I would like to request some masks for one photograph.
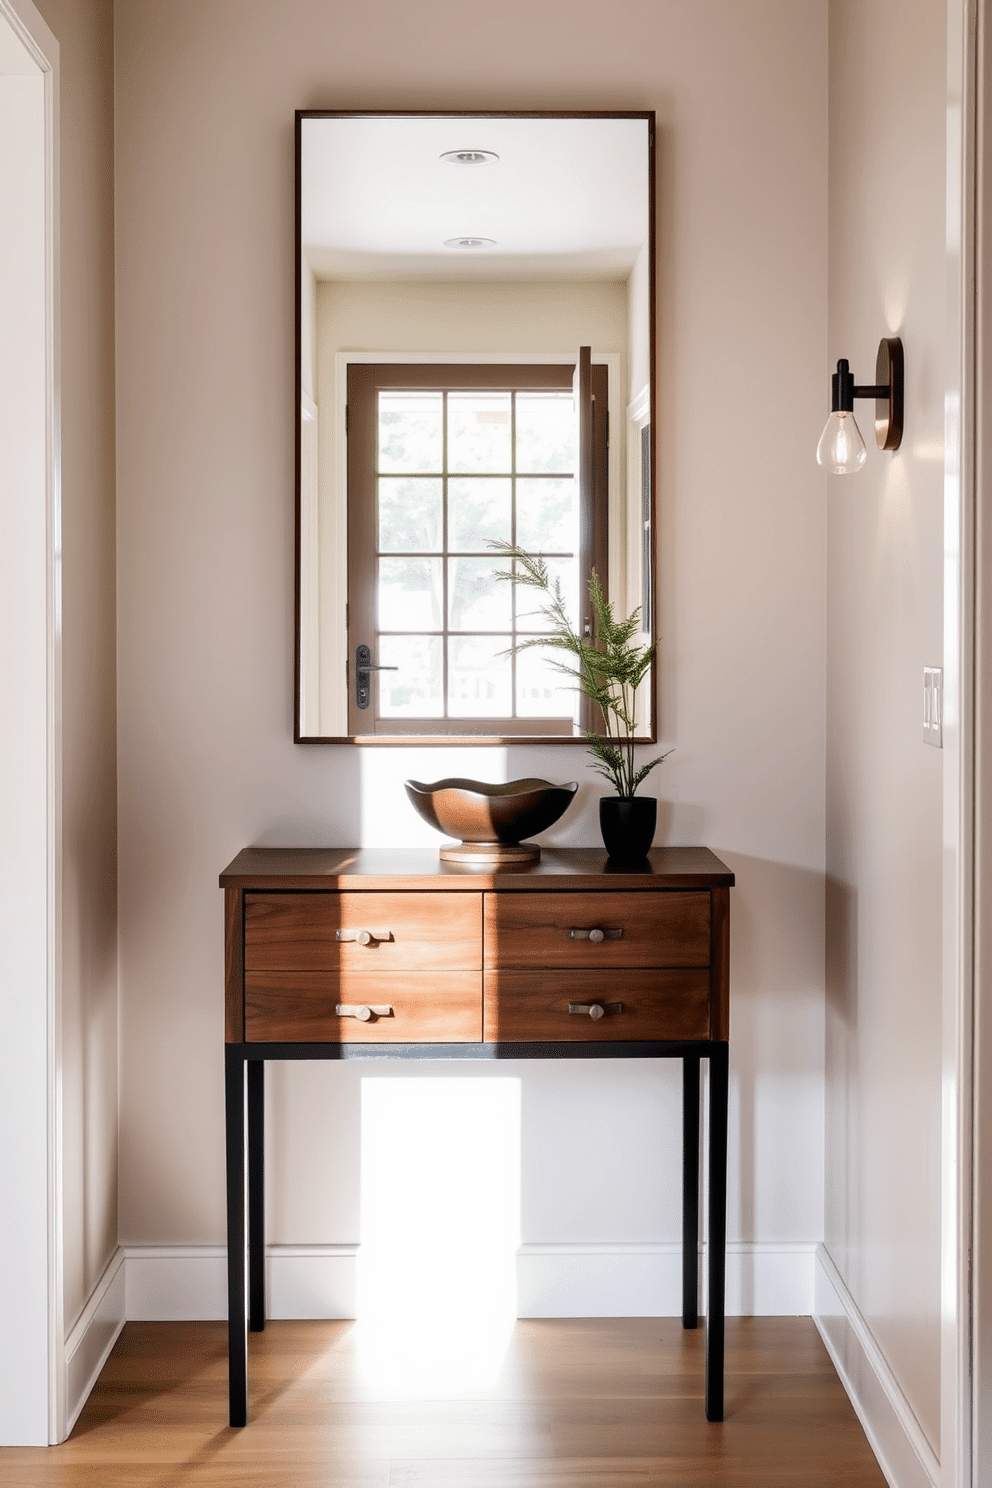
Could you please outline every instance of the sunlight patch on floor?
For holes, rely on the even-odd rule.
[[[462,1394],[493,1383],[500,1371],[516,1314],[516,1254],[520,1237],[520,1082],[516,1078],[364,1077],[362,1084],[361,1219],[356,1357],[362,1379],[398,1397]]]

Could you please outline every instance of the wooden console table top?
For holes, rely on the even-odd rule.
[[[288,847],[249,847],[240,852],[219,877],[224,888],[364,888],[373,889],[431,887],[443,879],[445,891],[542,888],[552,888],[556,879],[565,887],[597,888],[628,890],[644,887],[696,888],[733,887],[735,874],[707,847],[675,846],[652,849],[644,867],[618,867],[610,862],[603,848],[543,848],[540,862],[522,867],[491,869],[470,868],[440,860],[436,849],[388,849]]]

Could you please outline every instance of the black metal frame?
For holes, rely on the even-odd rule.
[[[683,1328],[696,1328],[698,1320],[700,1058],[709,1059],[708,1188],[708,1309],[706,1319],[705,1408],[707,1421],[722,1421],[724,1414],[724,1343],[729,1044],[715,1041],[607,1042],[567,1042],[463,1044],[229,1043],[225,1047],[230,1423],[233,1428],[247,1424],[247,1332],[265,1329],[264,1175],[264,1061],[269,1060],[466,1060],[680,1058],[683,1066]]]

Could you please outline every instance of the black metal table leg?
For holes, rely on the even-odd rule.
[[[708,1297],[706,1327],[705,1414],[709,1421],[721,1421],[724,1417],[724,1347],[728,1114],[729,1051],[727,1043],[714,1043],[709,1058],[709,1176],[708,1253]]]
[[[249,1326],[251,1331],[263,1331],[265,1324],[264,1121],[264,1061],[249,1060],[247,1064],[248,1178],[248,1260]]]
[[[229,1398],[231,1426],[245,1426],[247,1419],[246,1232],[245,1155],[245,1063],[240,1045],[226,1045],[225,1050],[228,1290],[229,1352]]]
[[[695,1329],[698,1324],[698,1246],[699,1224],[699,1112],[700,1060],[698,1055],[685,1055],[683,1059],[683,1208],[682,1235],[683,1287],[682,1320],[684,1329]]]

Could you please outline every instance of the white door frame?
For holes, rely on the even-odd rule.
[[[0,501],[6,541],[0,556],[0,700],[4,713],[0,754],[0,1016],[0,1164],[8,1222],[0,1225],[0,1296],[4,1302],[0,1346],[0,1443],[48,1445],[65,1435],[65,1389],[61,1199],[60,989],[61,978],[61,602],[59,282],[59,47],[31,0],[0,0],[0,26],[22,46],[36,74],[1,79],[36,158],[7,177],[30,207],[25,216],[23,266],[33,264],[15,284],[24,307],[13,320],[24,356],[25,399],[31,416],[7,438],[10,463]]]
[[[974,218],[971,224],[970,307],[974,333],[970,372],[972,390],[974,522],[973,551],[974,622],[974,824],[973,999],[971,1004],[973,1039],[973,1099],[967,1135],[974,1155],[972,1226],[967,1234],[972,1284],[971,1374],[969,1400],[973,1421],[972,1447],[973,1481],[977,1488],[992,1488],[992,1254],[992,942],[992,484],[992,181],[992,144],[987,133],[992,124],[992,2],[975,0],[974,150],[973,181]]]
[[[992,154],[983,138],[990,102],[990,0],[948,0],[947,97],[947,356],[945,378],[944,583],[944,794],[941,1337],[941,1488],[992,1488],[992,1319],[982,1317],[984,1295],[992,1286],[992,1223],[982,1222],[992,1203],[992,1174],[988,1173],[992,1136],[983,1117],[992,1100],[992,1032],[982,1010],[985,963],[992,963],[992,797],[992,725],[984,722],[992,712],[992,533],[983,490],[992,457],[992,414],[984,391],[992,361],[992,295],[984,292],[983,278],[992,271],[987,222],[992,220]]]

